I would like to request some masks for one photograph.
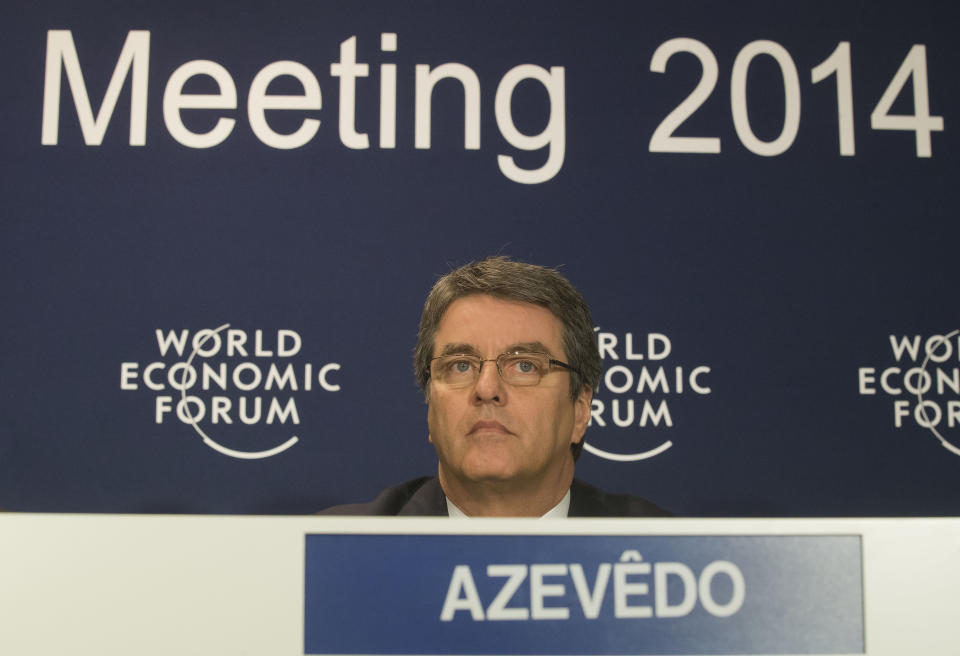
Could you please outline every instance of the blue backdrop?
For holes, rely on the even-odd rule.
[[[577,475],[613,491],[641,494],[683,515],[960,515],[960,321],[956,309],[958,62],[952,5],[938,2],[607,2],[359,3],[332,2],[168,2],[146,8],[111,2],[7,3],[2,14],[2,296],[0,508],[23,511],[297,513],[369,498],[389,484],[435,471],[435,457],[426,439],[425,405],[411,373],[411,355],[422,301],[438,274],[496,252],[561,269],[590,301],[607,370]]]

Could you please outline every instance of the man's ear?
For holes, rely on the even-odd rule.
[[[574,425],[571,437],[571,443],[576,444],[582,440],[589,422],[593,392],[592,388],[588,385],[584,385],[574,402],[575,408]]]
[[[429,430],[430,418],[430,382],[429,380],[426,387],[424,390],[425,398],[425,402],[428,407],[427,412],[428,434],[428,440],[432,445],[433,443],[432,435]]]

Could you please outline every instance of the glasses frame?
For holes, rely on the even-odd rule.
[[[433,379],[432,363],[437,360],[453,357],[469,359],[479,362],[479,366],[473,380],[462,385],[454,385],[455,388],[467,387],[476,383],[482,373],[483,365],[488,362],[495,362],[499,377],[506,384],[517,387],[533,387],[539,385],[542,380],[551,370],[544,371],[536,383],[529,385],[519,385],[510,382],[504,377],[501,362],[502,358],[528,355],[533,356],[546,356],[550,367],[556,366],[581,375],[579,370],[567,363],[550,357],[550,353],[535,351],[517,351],[500,353],[496,358],[485,359],[473,354],[465,353],[453,353],[435,357],[430,359],[430,367],[428,371],[430,378]],[[442,384],[450,385],[442,381],[437,381]]]

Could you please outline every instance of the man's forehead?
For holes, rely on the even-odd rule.
[[[539,305],[497,298],[486,295],[472,295],[455,300],[442,315],[434,342],[434,353],[450,352],[449,347],[472,347],[466,352],[481,351],[492,348],[502,352],[517,350],[535,350],[544,351],[558,355],[563,353],[562,336],[562,323],[551,311]]]

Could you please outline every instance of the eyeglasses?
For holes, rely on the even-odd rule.
[[[502,353],[494,359],[483,359],[476,355],[455,354],[436,357],[431,360],[431,377],[436,381],[452,388],[466,387],[478,381],[484,362],[495,362],[500,376],[504,382],[514,386],[535,386],[555,366],[579,373],[574,367],[561,361],[550,358],[548,354],[532,352]]]

